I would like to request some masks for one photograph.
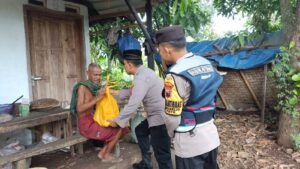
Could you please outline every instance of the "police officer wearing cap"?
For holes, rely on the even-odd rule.
[[[165,98],[165,108],[166,124],[170,137],[174,137],[174,142],[176,165],[176,169],[218,169],[217,158],[217,148],[220,144],[219,136],[214,121],[214,116],[216,104],[216,97],[217,91],[223,81],[223,77],[219,74],[208,60],[200,56],[188,52],[186,48],[186,41],[183,30],[180,26],[171,26],[160,29],[156,33],[156,42],[159,48],[160,55],[168,66],[167,74],[164,83],[164,89],[163,94]]]
[[[129,98],[128,103],[118,117],[111,121],[111,126],[119,125],[121,128],[125,127],[132,116],[137,110],[142,102],[148,117],[138,125],[135,130],[142,156],[142,160],[140,162],[133,165],[133,169],[152,169],[150,146],[151,143],[154,153],[154,155],[158,163],[160,169],[172,169],[172,165],[170,147],[170,141],[163,117],[165,105],[164,104],[164,98],[160,95],[164,85],[162,80],[156,75],[154,71],[142,65],[141,52],[140,50],[128,50],[123,52],[125,71],[130,75],[134,75],[133,83],[130,91],[126,90],[114,91],[111,92],[119,95],[121,99]]]

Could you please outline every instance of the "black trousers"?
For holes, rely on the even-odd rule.
[[[148,122],[147,119],[143,121],[135,128],[136,135],[138,140],[138,144],[140,148],[142,155],[150,152],[150,141],[153,148],[154,154],[159,166],[159,169],[173,169],[172,164],[170,146],[171,144],[170,139],[168,135],[167,130],[165,125],[161,125],[152,127],[149,128]]]
[[[177,156],[175,157],[176,161],[176,169],[219,169],[217,162],[217,148],[213,150],[204,154],[195,157],[187,158],[182,158]]]

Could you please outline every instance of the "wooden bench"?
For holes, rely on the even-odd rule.
[[[79,145],[78,149],[79,153],[83,153],[82,146],[80,143],[87,141],[87,138],[79,134],[72,135],[72,131],[71,116],[68,110],[55,109],[50,111],[44,112],[30,112],[29,116],[24,118],[18,117],[12,120],[7,122],[1,123],[0,128],[0,134],[7,133],[19,129],[29,128],[48,124],[53,123],[54,125],[54,131],[61,131],[61,128],[63,128],[63,138],[51,143],[45,144],[39,144],[18,152],[14,154],[6,156],[2,156],[0,159],[0,165],[2,165],[10,162],[14,163],[15,168],[20,169],[26,169],[26,158],[42,154],[48,152],[60,149],[66,147],[71,146],[71,154],[73,155],[75,154],[75,150],[73,145]]]
[[[61,127],[63,127],[63,138],[53,142],[46,144],[39,144],[29,147],[26,149],[10,155],[0,157],[0,166],[7,163],[13,163],[15,169],[26,169],[26,158],[28,158],[39,155],[66,147],[70,146],[71,150],[71,155],[74,156],[75,154],[75,148],[77,148],[79,154],[83,154],[83,143],[87,141],[88,139],[78,133],[72,136],[72,132],[71,115],[68,110],[63,110],[57,109],[46,112],[31,112],[29,117],[23,118],[19,117],[7,122],[1,123],[0,128],[0,134],[7,133],[19,129],[29,128],[37,126],[45,125],[51,123],[53,123],[56,129],[55,128],[53,132],[61,130]],[[120,152],[119,143],[117,145],[114,151],[115,155],[119,156]],[[55,124],[60,124],[56,126]]]
[[[72,130],[71,121],[71,116],[69,112],[70,111],[58,110],[52,110],[54,111],[44,112],[31,112],[29,116],[24,118],[20,117],[18,117],[12,120],[7,122],[1,123],[0,128],[0,134],[5,133],[6,133],[19,129],[21,129],[33,127],[45,124],[50,123],[61,121],[65,122],[64,123],[64,134],[66,137],[71,135]]]
[[[20,168],[20,169],[26,166],[26,158],[27,158],[56,150],[66,147],[74,145],[87,141],[87,138],[79,134],[77,134],[70,137],[64,139],[60,139],[56,141],[46,144],[39,144],[37,145],[18,152],[17,153],[6,156],[1,157],[0,160],[0,166],[7,163],[12,162],[17,162],[13,165],[15,165],[15,168]]]

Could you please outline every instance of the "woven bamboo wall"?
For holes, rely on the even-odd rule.
[[[248,111],[258,110],[258,107],[253,98],[248,87],[242,77],[239,71],[233,70],[221,70],[227,72],[223,83],[219,90],[221,94],[222,98],[227,104],[227,110],[240,111],[245,111],[250,110]],[[263,87],[264,72],[263,67],[247,70],[242,70],[244,76],[250,87],[254,92],[260,104],[262,103]],[[266,103],[266,107],[272,107],[276,106],[276,91],[271,79],[269,77],[267,82]],[[217,100],[218,107],[225,107],[222,101],[219,96],[218,102]]]

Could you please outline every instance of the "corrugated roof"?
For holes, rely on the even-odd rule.
[[[89,2],[91,2],[96,10],[97,10],[100,15],[115,14],[115,13],[128,12],[128,8],[124,0],[89,0]],[[146,1],[144,0],[131,0],[131,4],[137,9],[140,8],[144,8]]]
[[[88,7],[89,11],[90,22],[98,22],[102,20],[103,20],[120,16],[130,16],[131,14],[126,4],[125,0],[67,0],[65,1],[70,1],[76,3],[82,4]],[[130,0],[130,1],[134,8],[138,11],[144,11],[147,0]],[[151,0],[151,5],[155,5],[165,0]]]

